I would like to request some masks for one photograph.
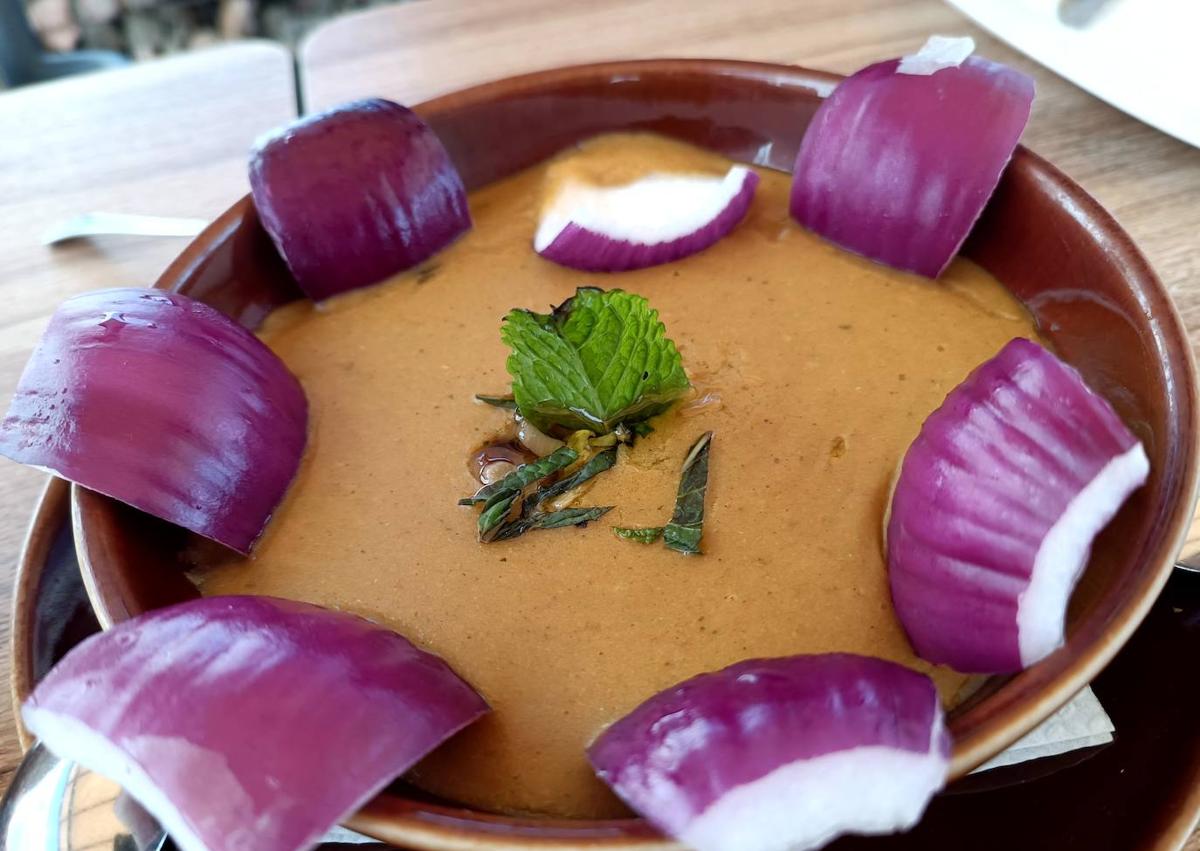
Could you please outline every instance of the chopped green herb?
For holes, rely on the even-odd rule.
[[[505,396],[481,394],[476,394],[474,398],[480,402],[495,407],[511,410],[517,410],[517,405],[515,399],[510,396]]]
[[[571,508],[548,513],[537,512],[502,525],[491,539],[496,541],[514,538],[533,529],[545,529],[569,526],[581,526],[599,518],[611,510],[612,506],[599,506],[584,508]]]
[[[578,458],[578,453],[567,447],[562,447],[550,455],[521,466],[500,480],[482,488],[472,496],[458,500],[460,505],[488,504],[498,495],[518,494],[530,485],[568,466]]]
[[[600,473],[609,469],[614,465],[617,455],[617,450],[615,446],[595,454],[576,472],[544,488],[539,489],[534,499],[539,506],[544,503],[572,490]]]
[[[661,536],[667,548],[686,554],[700,554],[700,544],[704,514],[704,502],[707,485],[710,446],[713,434],[710,430],[694,443],[684,461],[674,511],[670,522],[664,527],[633,528],[623,527],[613,527],[614,533],[620,538],[647,544],[653,543]]]
[[[646,421],[640,421],[632,424],[631,430],[636,437],[645,437],[654,432],[654,428]]]
[[[662,535],[664,531],[664,527],[658,527],[637,528],[617,527],[612,527],[615,534],[622,539],[634,541],[644,544],[651,544],[658,540]]]
[[[710,430],[700,437],[690,450],[684,462],[673,516],[663,531],[663,540],[667,547],[685,554],[698,554],[704,516],[704,503],[707,485],[709,462],[709,451],[713,434]]]
[[[566,446],[545,457],[519,467],[499,481],[480,489],[474,496],[460,500],[459,505],[484,504],[477,523],[479,540],[485,542],[512,538],[532,529],[543,529],[585,524],[607,513],[612,507],[573,508],[547,513],[530,507],[565,492],[611,467],[615,459],[616,448],[598,453],[573,474],[559,482],[538,491],[532,499],[521,503],[525,489],[573,463],[579,457],[577,452]],[[519,517],[509,520],[519,502],[523,507]]]
[[[643,297],[622,291],[585,287],[547,315],[519,309],[510,311],[501,330],[502,339],[512,350],[506,366],[513,379],[513,396],[522,415],[543,431],[558,426],[573,430],[585,428],[603,435],[619,424],[642,420],[661,412],[690,387],[674,342],[667,338],[658,314]]]
[[[485,542],[492,540],[512,512],[514,505],[521,496],[521,490],[513,492],[497,494],[484,504],[484,508],[478,519],[477,526],[480,541]]]

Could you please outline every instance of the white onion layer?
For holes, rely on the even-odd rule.
[[[654,173],[625,186],[603,187],[572,183],[564,187],[543,213],[534,241],[535,251],[542,252],[571,224],[613,239],[648,245],[670,242],[687,236],[709,225],[741,192],[750,169],[743,166],[733,166],[724,177]]]
[[[971,37],[952,37],[932,35],[917,53],[902,57],[897,68],[897,73],[923,76],[927,76],[945,68],[958,67],[974,52],[975,44]]]
[[[1071,501],[1042,541],[1037,553],[1028,585],[1019,597],[1017,617],[1019,645],[1022,663],[1027,666],[1043,658],[1064,643],[1064,616],[1070,595],[1086,565],[1094,537],[1106,526],[1123,503],[1128,493],[1144,481],[1149,471],[1149,462],[1142,444],[1138,442],[1123,454],[1113,458]]]
[[[683,842],[699,851],[800,851],[819,848],[846,832],[846,825],[853,825],[854,834],[877,835],[910,829],[922,815],[930,793],[939,788],[944,778],[944,766],[935,768],[925,756],[878,747],[869,747],[831,754],[781,768],[755,783],[736,789],[699,817],[681,835]],[[813,832],[797,843],[790,834],[798,823]],[[910,781],[902,787],[878,780],[890,776],[905,776]],[[862,797],[868,797],[879,804],[862,807]]]
[[[136,762],[89,726],[69,716],[26,705],[22,712],[22,719],[30,731],[53,750],[60,747],[59,743],[70,742],[71,759],[84,767],[117,783],[157,818],[161,825],[181,851],[210,851],[192,826]],[[233,777],[216,754],[212,754],[212,769],[221,773],[223,788]],[[238,810],[239,800],[227,800],[225,810]],[[210,777],[196,777],[196,783],[212,782]],[[321,838],[318,834],[310,839],[314,843]],[[179,740],[180,746],[187,746],[187,742]]]
[[[732,789],[692,821],[680,835],[684,843],[701,851],[801,851],[819,848],[842,834],[881,835],[910,829],[918,822],[933,794],[944,786],[948,760],[936,750],[944,723],[938,714],[929,753],[923,754],[880,746],[863,746],[785,765],[751,783]]]

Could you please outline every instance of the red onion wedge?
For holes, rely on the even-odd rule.
[[[796,161],[790,204],[791,214],[803,225],[843,247],[887,265],[931,277],[937,277],[956,254],[992,194],[1026,124],[1035,91],[1031,77],[995,62],[969,55],[975,46],[971,40],[934,37],[915,55],[871,65],[843,81],[820,106],[804,136]]]
[[[917,652],[927,660],[966,672],[1001,673],[1024,669],[1047,656],[1062,644],[1068,599],[1087,562],[1093,538],[1106,525],[1127,497],[1147,479],[1149,464],[1144,449],[1106,400],[1090,390],[1076,371],[1034,342],[1017,338],[969,375],[925,422],[903,460],[892,499],[886,535],[890,582],[895,609]]]
[[[42,681],[21,709],[26,726],[52,751],[119,782],[156,817],[183,851],[296,851],[313,846],[328,829],[354,811],[433,748],[488,711],[486,703],[439,658],[418,649],[398,635],[355,616],[271,597],[208,597],[145,614],[92,637],[70,652]]]
[[[6,416],[0,424],[0,453],[103,493],[245,553],[260,534],[296,473],[307,437],[307,400],[298,382],[279,359],[252,334],[215,309],[177,294],[130,288],[85,293],[61,304],[28,362]]]
[[[464,186],[444,147],[429,127],[413,111],[387,100],[373,98],[349,103],[297,121],[260,141],[250,157],[250,180],[254,202],[264,226],[302,289],[314,300],[323,300],[339,293],[377,283],[432,256],[472,226]]]
[[[950,747],[937,690],[928,677],[888,661],[846,653],[744,661],[715,673],[699,675],[653,697],[605,730],[587,751],[597,774],[629,805],[673,837],[700,851],[797,851],[816,848],[845,833],[878,834],[907,829],[916,823],[932,795],[944,785]]]
[[[655,173],[623,186],[601,187],[569,182],[543,211],[533,248],[544,257],[563,266],[586,271],[609,272],[632,270],[674,261],[707,248],[732,231],[749,210],[760,177],[746,166],[734,166],[723,176]]]

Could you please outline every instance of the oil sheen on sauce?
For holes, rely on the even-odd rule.
[[[747,218],[730,236],[698,255],[655,268],[611,275],[579,273],[542,260],[530,247],[545,189],[567,179],[620,184],[652,170],[724,174],[728,161],[651,135],[604,136],[471,195],[474,229],[422,268],[323,305],[295,303],[270,316],[261,335],[299,377],[310,399],[313,428],[302,471],[250,559],[212,568],[201,580],[206,594],[253,593],[295,598],[367,615],[442,656],[486,697],[495,711],[427,758],[412,775],[416,783],[448,798],[491,810],[597,818],[626,812],[589,769],[583,750],[598,731],[652,694],[687,677],[748,658],[841,650],[886,657],[931,674],[948,702],[965,678],[915,658],[891,609],[880,529],[889,479],[922,421],[969,371],[1015,336],[1036,336],[1031,317],[1000,284],[972,263],[957,259],[937,283],[894,271],[845,252],[803,230],[787,216],[788,175],[766,170]],[[472,401],[474,394],[509,391],[499,320],[514,306],[546,311],[584,284],[644,294],[657,308],[695,386],[694,397],[654,422],[655,429],[601,476],[579,504],[617,507],[588,528],[539,531],[503,543],[477,544],[474,510],[455,503],[476,488],[466,459],[505,424],[507,413]],[[706,429],[715,432],[701,557],[619,540],[608,527],[658,525],[670,517],[682,459],[691,443]]]

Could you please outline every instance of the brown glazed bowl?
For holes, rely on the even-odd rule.
[[[964,251],[1022,299],[1056,349],[1107,397],[1144,442],[1151,461],[1151,478],[1097,540],[1088,570],[1073,598],[1065,647],[1034,667],[1015,676],[991,679],[949,718],[955,745],[951,772],[956,779],[1030,730],[1091,680],[1131,635],[1162,588],[1188,527],[1197,483],[1196,382],[1189,344],[1166,291],[1121,228],[1091,197],[1047,162],[1021,147]],[[417,108],[440,136],[470,189],[531,165],[582,138],[608,130],[639,129],[679,138],[739,160],[789,171],[812,112],[840,78],[835,75],[786,66],[724,61],[666,60],[601,64],[530,74],[438,98]],[[72,497],[75,535],[88,590],[101,622],[106,625],[198,593],[175,565],[202,550],[180,530],[77,486]],[[493,815],[433,801],[398,785],[376,798],[347,823],[354,828],[406,847],[437,849],[673,847],[640,819],[597,821],[551,821]],[[208,228],[166,271],[157,285],[204,300],[253,328],[274,307],[300,296],[245,197]]]

